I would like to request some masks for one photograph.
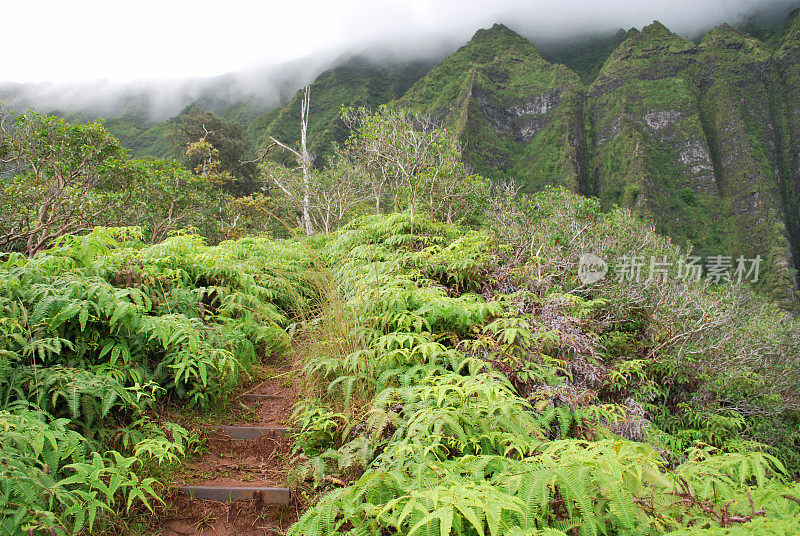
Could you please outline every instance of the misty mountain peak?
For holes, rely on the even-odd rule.
[[[637,31],[629,31],[628,36],[612,54],[606,67],[619,62],[624,62],[640,57],[649,57],[655,54],[686,51],[696,46],[689,40],[671,31],[657,20]]]
[[[758,40],[749,36],[745,33],[727,23],[723,23],[707,32],[701,40],[701,45],[705,47],[722,47],[726,49],[734,49],[738,50],[743,48],[754,49],[760,47]]]
[[[789,24],[790,29],[789,32],[794,34],[800,33],[800,8],[796,8],[798,9],[793,10],[790,16],[791,21]]]
[[[502,23],[494,23],[491,28],[478,29],[471,40],[477,40],[496,37],[497,36],[504,36],[521,38],[521,36]]]
[[[501,50],[513,46],[519,46],[535,48],[533,44],[527,39],[501,23],[495,23],[491,28],[478,30],[464,47],[476,46],[480,47],[491,46]]]
[[[712,29],[707,32],[705,37],[713,37],[732,38],[741,40],[742,39],[748,39],[749,37],[746,33],[735,27],[727,23],[723,23]]]
[[[687,38],[672,31],[656,19],[651,24],[644,26],[639,34],[635,36],[635,42],[646,48],[653,46],[664,46],[669,47],[674,50],[679,49],[690,48],[694,46],[693,42]]]
[[[652,23],[642,28],[642,33],[645,34],[655,35],[658,34],[667,35],[671,35],[672,33],[664,24],[657,20],[654,20]]]

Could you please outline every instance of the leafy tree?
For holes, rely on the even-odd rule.
[[[190,227],[201,229],[207,233],[212,232],[207,223],[209,219],[208,213],[222,194],[213,187],[213,183],[206,176],[194,174],[178,163],[171,160],[132,160],[125,163],[122,172],[135,190],[130,205],[130,220],[143,227],[149,234],[151,243],[158,243],[176,229]]]
[[[384,197],[390,194],[395,212],[404,204],[410,209],[412,223],[420,206],[425,206],[431,215],[449,223],[472,212],[485,186],[483,178],[469,174],[461,161],[458,143],[447,130],[438,128],[430,118],[413,115],[399,109],[383,106],[374,113],[364,108],[342,110],[343,121],[353,130],[343,149],[335,148],[335,156],[323,170],[315,169],[306,147],[309,95],[307,90],[301,108],[301,141],[298,149],[294,149],[274,138],[261,158],[265,157],[272,147],[278,146],[294,155],[298,167],[291,168],[275,162],[264,162],[259,166],[265,181],[276,186],[285,205],[297,213],[298,223],[307,235],[313,234],[315,228],[329,232],[341,223],[354,208],[370,197],[374,200],[375,212],[379,214]]]
[[[79,234],[98,226],[140,226],[152,243],[159,242],[178,229],[193,227],[212,240],[238,236],[243,226],[253,230],[263,228],[263,221],[249,221],[267,205],[263,193],[239,202],[222,188],[236,181],[231,173],[223,169],[219,151],[204,137],[187,145],[187,159],[196,162],[195,173],[172,160],[129,160],[119,142],[98,122],[81,125],[72,125],[61,119],[31,112],[12,119],[7,116],[0,134],[0,184],[4,194],[0,200],[0,248],[25,252],[31,257],[52,245],[56,239],[69,234]]]
[[[215,156],[220,171],[231,175],[231,180],[225,185],[228,191],[236,195],[246,195],[252,193],[255,187],[254,181],[257,171],[254,163],[246,161],[251,149],[251,144],[243,127],[239,123],[228,121],[209,111],[203,109],[195,104],[185,109],[178,117],[172,131],[168,137],[178,155],[185,158],[186,165],[191,169],[196,169],[204,159],[202,151],[186,151],[189,145],[202,140],[212,145],[216,152]]]
[[[0,184],[3,194],[0,204],[0,248],[20,250],[32,256],[50,245],[53,240],[68,234],[79,233],[105,223],[123,221],[121,216],[132,197],[133,191],[130,184],[122,180],[120,174],[115,172],[124,161],[125,153],[118,140],[108,133],[99,121],[81,125],[72,125],[59,118],[42,115],[32,111],[13,118],[13,123],[3,119],[0,134]]]
[[[233,180],[231,173],[224,168],[219,158],[219,150],[208,140],[206,135],[195,141],[188,143],[186,149],[186,154],[187,160],[194,163],[194,170],[196,174],[204,179],[210,184],[219,187],[223,186]]]
[[[374,114],[363,108],[343,110],[342,117],[353,131],[346,145],[369,175],[376,206],[376,211],[380,211],[380,202],[387,188],[391,188],[395,212],[399,209],[400,202],[405,201],[410,212],[412,223],[421,204],[427,201],[430,211],[443,213],[447,219],[452,219],[454,204],[457,200],[467,198],[477,181],[466,180],[469,176],[461,161],[460,147],[454,137],[428,117],[411,114],[401,109],[382,105]]]
[[[257,192],[248,196],[232,198],[228,205],[228,214],[227,219],[228,223],[223,230],[225,239],[234,239],[249,235],[262,235],[269,232],[273,229],[270,225],[273,205],[271,198],[263,193]]]
[[[186,153],[189,160],[196,162],[194,183],[202,189],[202,196],[193,198],[198,223],[197,227],[203,230],[205,235],[211,238],[228,239],[240,237],[245,233],[261,234],[267,230],[269,220],[270,198],[261,192],[238,197],[226,191],[225,187],[235,180],[231,173],[224,170],[219,157],[219,152],[208,140],[208,134],[199,140],[188,144]]]

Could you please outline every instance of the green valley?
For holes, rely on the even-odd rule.
[[[101,120],[77,106],[43,112],[0,104],[0,536],[762,536],[796,536],[800,530],[800,8],[779,23],[716,24],[690,39],[657,21],[629,30],[594,32],[594,23],[539,46],[505,24],[493,24],[441,53],[380,50],[339,54],[339,48],[289,64],[282,76],[247,79],[235,73],[168,86],[182,90],[162,116],[147,106],[168,102],[134,84],[96,98],[120,109]],[[275,32],[288,48],[322,9],[303,5],[307,18],[260,21],[259,45]],[[212,44],[191,45],[191,52],[211,61],[228,30],[220,24]],[[10,91],[52,96],[61,86],[15,83]],[[263,96],[247,92],[263,82]]]

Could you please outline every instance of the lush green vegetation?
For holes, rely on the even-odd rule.
[[[388,101],[396,98],[402,107],[431,116],[453,131],[462,145],[465,162],[478,174],[496,180],[518,180],[528,193],[550,185],[562,185],[576,192],[598,196],[608,210],[615,205],[632,207],[656,223],[658,230],[702,255],[763,256],[768,267],[760,284],[762,291],[792,308],[798,304],[794,272],[798,264],[800,225],[797,208],[796,160],[797,132],[794,98],[798,16],[794,14],[780,31],[747,34],[726,24],[710,30],[698,44],[675,34],[657,22],[642,29],[550,48],[545,60],[528,40],[501,25],[477,32],[471,41],[437,64],[402,94],[382,96]],[[312,117],[312,147],[321,155],[331,154],[332,142],[344,140],[344,128],[333,109],[343,100],[335,95],[356,94],[352,101],[381,103],[378,94],[362,99],[364,80],[372,78],[383,88],[385,76],[373,67],[350,77],[353,67],[345,66],[321,75],[313,87],[322,97]],[[256,130],[262,131],[282,116],[279,139],[295,139],[294,118],[298,116],[299,95],[290,104],[264,115]]]
[[[444,120],[446,126],[455,130],[464,146],[465,159],[479,174],[494,178],[512,178],[520,181],[527,191],[534,191],[551,184],[565,184],[575,191],[579,190],[579,143],[571,127],[580,115],[582,86],[577,75],[565,66],[551,64],[543,59],[534,45],[505,26],[498,24],[489,29],[478,31],[471,41],[434,67],[399,100],[400,105]]]
[[[165,401],[203,408],[224,397],[245,377],[248,367],[266,355],[284,353],[290,340],[287,331],[294,313],[304,307],[310,288],[303,277],[310,263],[305,249],[295,242],[248,238],[209,248],[199,236],[181,233],[153,246],[145,245],[137,229],[97,229],[83,237],[66,237],[31,260],[12,252],[0,262],[0,369],[0,524],[3,534],[42,533],[64,534],[97,530],[101,520],[155,505],[161,491],[155,478],[176,464],[199,440],[177,424],[153,421],[150,410]]]
[[[800,325],[785,314],[756,304],[745,289],[606,281],[589,289],[579,284],[572,259],[583,251],[600,249],[607,254],[632,248],[654,255],[675,254],[675,248],[623,211],[601,214],[597,203],[552,189],[527,201],[498,203],[490,226],[478,231],[426,221],[413,224],[407,214],[361,219],[328,240],[324,250],[333,275],[319,324],[305,352],[305,377],[314,396],[299,406],[297,448],[305,461],[305,475],[326,492],[292,529],[290,534],[661,534],[672,531],[687,534],[792,534],[798,530],[798,487],[789,480],[800,469],[797,400],[794,360]]]
[[[658,230],[702,255],[763,256],[768,267],[760,284],[762,292],[780,300],[784,306],[798,308],[796,271],[800,263],[800,218],[797,177],[800,131],[797,106],[799,13],[792,13],[780,28],[765,29],[750,21],[738,29],[723,23],[695,42],[675,34],[660,23],[604,36],[590,36],[543,46],[544,58],[530,41],[501,25],[478,31],[470,41],[442,61],[376,63],[356,56],[324,72],[313,83],[308,145],[315,167],[324,168],[347,137],[347,128],[338,115],[342,106],[374,108],[391,102],[440,122],[455,133],[471,171],[493,180],[518,180],[527,193],[560,184],[575,192],[599,197],[607,210],[616,205],[632,208],[655,222]],[[270,136],[291,144],[300,139],[296,125],[303,94],[299,91],[288,103],[253,118],[251,102],[222,105],[207,99],[196,103],[224,112],[225,118],[239,120],[248,135],[235,141],[249,144],[245,161],[270,145]],[[194,106],[159,126],[129,115],[109,120],[108,126],[136,156],[183,155],[187,141],[168,145],[165,134],[178,132],[188,115],[206,114],[215,125],[221,121]],[[252,168],[235,173],[236,194],[256,193],[259,186]],[[295,161],[287,152],[272,151],[267,157],[289,165]],[[211,139],[224,162],[230,151],[216,140]]]
[[[589,89],[588,114],[594,143],[587,152],[591,174],[598,179],[593,189],[606,205],[623,204],[650,215],[659,229],[679,243],[691,243],[700,254],[712,255],[717,251],[741,252],[745,255],[763,254],[769,265],[769,274],[760,283],[763,290],[789,307],[796,307],[797,298],[791,265],[796,254],[797,218],[789,160],[785,98],[778,89],[780,74],[771,79],[758,76],[756,64],[768,70],[776,63],[773,47],[726,24],[710,30],[697,44],[670,32],[663,24],[655,23],[628,37],[612,54]]]
[[[324,164],[325,158],[334,154],[333,143],[342,144],[348,135],[348,129],[339,117],[342,106],[368,107],[372,109],[397,99],[431,67],[431,61],[417,61],[402,63],[383,62],[379,63],[356,57],[323,73],[310,86],[312,101],[310,118],[308,147],[315,155],[318,164]],[[248,123],[248,130],[255,146],[260,148],[268,146],[270,136],[293,143],[299,142],[298,122],[303,92],[299,90],[288,104],[265,113]]]
[[[591,84],[598,74],[604,63],[618,45],[628,36],[628,32],[621,29],[615,33],[606,35],[600,34],[594,34],[581,38],[558,42],[540,47],[543,55],[548,61],[565,65],[578,74],[585,85]]]
[[[799,490],[786,479],[800,470],[796,382],[793,361],[800,325],[757,301],[745,288],[632,284],[612,280],[588,289],[577,284],[574,256],[598,246],[610,255],[636,246],[653,255],[675,252],[627,212],[600,213],[598,204],[555,189],[527,201],[497,199],[483,230],[472,230],[402,213],[357,219],[329,238],[279,241],[249,238],[207,247],[199,236],[182,234],[148,247],[134,230],[97,229],[84,237],[66,238],[31,260],[12,253],[2,264],[2,364],[3,526],[12,534],[20,530],[76,531],[158,501],[158,476],[198,441],[177,425],[150,421],[147,410],[161,399],[202,407],[227,395],[258,356],[285,352],[294,319],[308,319],[302,328],[308,397],[297,409],[297,446],[306,475],[323,494],[293,530],[294,534],[378,533],[382,530],[444,534],[570,533],[660,533],[686,526],[701,535],[733,525],[752,534],[795,531]]]
[[[251,129],[193,106],[153,136],[182,161],[133,159],[99,121],[78,125],[32,112],[0,118],[0,512],[0,534],[125,533],[134,520],[162,503],[171,476],[203,445],[203,437],[163,418],[157,408],[221,408],[261,360],[289,354],[297,357],[293,487],[305,512],[288,533],[296,535],[692,535],[796,534],[800,529],[800,376],[796,368],[800,334],[790,260],[798,226],[793,206],[795,150],[798,18],[767,44],[725,25],[695,44],[656,24],[628,34],[609,56],[606,49],[582,68],[593,81],[588,89],[568,67],[547,63],[530,43],[501,25],[485,31],[422,77],[425,66],[386,69],[376,83],[363,61],[334,69],[288,107],[262,116]],[[688,254],[687,241],[706,253],[764,255],[767,273],[758,286],[680,279],[673,263],[665,279],[622,277],[613,262],[606,277],[593,284],[580,282],[578,258],[589,251],[609,260],[628,255],[675,260]],[[259,155],[247,135],[273,139]],[[399,104],[368,109],[376,104],[401,97]],[[356,103],[347,87],[358,86]]]
[[[176,196],[190,183],[237,208],[261,206],[254,197],[234,198],[222,192],[237,167],[225,167],[205,130],[186,150],[194,172],[175,163],[130,160],[99,124],[76,126],[33,113],[20,116],[2,138],[5,190],[14,193],[0,213],[9,230],[52,228],[50,214],[73,226],[31,244],[9,234],[0,266],[0,411],[2,442],[1,524],[6,533],[74,533],[116,528],[162,501],[162,485],[203,440],[179,425],[154,419],[154,407],[165,403],[201,410],[227,398],[260,360],[299,345],[304,396],[296,409],[297,481],[309,508],[291,534],[508,534],[658,534],[679,530],[700,534],[729,530],[788,534],[797,528],[800,424],[795,363],[800,324],[787,313],[758,299],[747,287],[609,277],[593,286],[579,284],[576,259],[589,250],[610,259],[626,254],[678,257],[680,251],[625,210],[601,213],[601,203],[555,188],[529,198],[511,187],[490,194],[483,180],[466,172],[451,132],[431,126],[415,130],[423,119],[396,108],[344,110],[352,132],[330,168],[301,174],[275,163],[262,165],[262,174],[283,173],[275,184],[308,184],[314,227],[325,235],[281,240],[251,236],[210,245],[187,226],[208,211],[204,195],[179,199],[188,217],[173,221],[176,199],[158,192],[168,184]],[[97,227],[80,235],[88,217],[126,222],[135,195],[148,195],[148,214],[161,214],[168,226],[143,218],[151,227]],[[300,196],[262,200],[290,214]],[[328,195],[338,216],[319,227]],[[344,204],[343,179],[352,186],[356,202]],[[98,207],[88,214],[63,207]],[[209,222],[215,241],[225,237]]]

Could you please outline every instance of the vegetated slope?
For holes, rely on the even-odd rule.
[[[210,102],[206,99],[200,99],[184,108],[179,114],[163,122],[158,122],[147,119],[139,114],[126,114],[105,120],[104,124],[108,131],[114,135],[130,153],[132,158],[167,158],[182,157],[183,153],[177,150],[171,137],[182,116],[196,107],[205,110],[210,110],[220,117],[229,121],[245,124],[263,112],[262,107],[251,102],[244,102],[219,110]]]
[[[123,112],[107,118],[101,118],[104,126],[121,144],[127,150],[133,158],[169,158],[175,156],[175,150],[168,140],[171,131],[176,120],[174,117],[163,121],[158,121],[148,118],[146,112],[133,106],[127,106]],[[98,118],[82,112],[66,113],[56,110],[50,114],[62,118],[73,124],[84,124],[97,120]]]
[[[31,530],[62,535],[108,528],[112,520],[122,531],[163,492],[155,478],[167,481],[198,440],[182,427],[153,420],[148,410],[167,401],[207,408],[235,392],[244,371],[262,355],[283,353],[294,333],[300,333],[308,398],[297,407],[295,441],[308,485],[326,492],[290,532],[294,534],[540,534],[559,536],[578,534],[730,534],[797,533],[800,516],[800,485],[788,480],[800,473],[796,355],[800,326],[789,314],[757,298],[745,286],[683,282],[672,269],[667,280],[629,281],[613,272],[595,286],[579,283],[577,256],[590,250],[608,259],[631,254],[676,258],[681,251],[625,210],[602,212],[599,202],[559,189],[549,189],[530,198],[493,197],[486,225],[470,229],[404,213],[358,218],[335,235],[289,240],[246,238],[208,248],[201,237],[181,233],[153,246],[143,245],[136,229],[97,229],[84,237],[68,237],[31,259],[8,253],[0,264],[0,526],[12,535]]]
[[[309,142],[321,165],[334,141],[341,142],[347,131],[337,115],[342,105],[375,107],[390,102],[442,119],[447,127],[455,129],[463,145],[465,159],[476,172],[492,179],[516,179],[530,192],[548,185],[562,185],[574,191],[599,197],[607,209],[616,204],[637,210],[677,243],[693,243],[696,254],[765,258],[760,287],[787,307],[798,308],[796,271],[800,265],[800,122],[798,86],[800,53],[800,12],[795,12],[779,32],[752,32],[765,37],[763,41],[724,24],[710,31],[698,44],[676,35],[659,23],[577,45],[577,52],[564,45],[547,56],[566,65],[548,62],[529,41],[502,25],[478,31],[471,41],[431,68],[429,62],[378,64],[358,57],[325,72],[312,84]],[[247,127],[256,147],[264,147],[270,135],[290,144],[298,141],[300,92],[291,101],[248,122]],[[138,153],[165,155],[164,125],[151,126],[131,119],[109,121],[109,128]]]
[[[135,229],[97,229],[87,236],[62,238],[57,246],[30,259],[12,253],[0,257],[0,456],[0,530],[3,534],[46,533],[59,535],[100,531],[114,521],[124,529],[132,514],[159,507],[164,490],[154,479],[167,483],[185,455],[198,446],[198,438],[178,425],[153,419],[151,409],[169,402],[202,409],[218,403],[235,390],[248,368],[266,355],[281,355],[291,341],[285,330],[294,314],[304,308],[310,295],[308,249],[295,242],[248,238],[208,248],[199,236],[181,234],[154,246],[143,246]]]
[[[512,178],[521,181],[527,191],[539,190],[546,185],[562,184],[575,191],[582,191],[583,164],[582,87],[579,77],[566,66],[551,64],[542,58],[532,43],[499,23],[490,29],[478,31],[471,41],[437,65],[398,101],[398,105],[442,119],[445,125],[456,130],[463,144],[464,158],[478,173],[495,178]]]
[[[348,130],[339,118],[342,106],[365,106],[371,108],[392,101],[400,96],[431,67],[432,62],[422,60],[407,62],[391,62],[379,63],[357,56],[323,73],[311,84],[311,102],[308,132],[308,146],[310,151],[316,155],[320,164],[325,156],[330,154],[334,142],[341,144],[347,138]],[[269,137],[273,136],[282,142],[293,145],[299,142],[299,122],[302,91],[298,91],[289,103],[281,107],[262,114],[247,125],[256,146],[264,147],[270,144]]]
[[[329,240],[326,254],[335,277],[306,356],[305,373],[317,397],[299,406],[297,446],[306,459],[306,474],[324,494],[291,530],[290,534],[566,535],[713,534],[793,534],[800,530],[800,487],[780,474],[800,471],[796,355],[800,324],[786,313],[764,305],[742,286],[687,285],[671,272],[667,281],[629,281],[612,274],[594,286],[579,283],[575,259],[585,250],[610,258],[630,252],[673,257],[681,252],[622,209],[603,214],[598,203],[554,188],[524,200],[496,204],[491,228],[469,230],[399,214],[364,218]]]
[[[174,149],[169,142],[168,138],[174,123],[174,118],[163,122],[154,122],[135,115],[125,115],[106,120],[104,124],[108,131],[120,140],[121,144],[130,151],[131,156],[135,158],[151,157],[160,158],[175,157]]]
[[[777,131],[777,148],[781,157],[779,161],[783,187],[782,194],[786,213],[787,227],[791,237],[794,257],[794,267],[800,271],[800,10],[783,31],[784,36],[778,49],[774,54],[771,62],[773,90],[773,117]]]
[[[567,67],[549,64],[527,40],[501,25],[480,32],[466,45],[440,63],[410,89],[397,104],[445,119],[445,124],[456,129],[464,147],[464,157],[480,174],[497,179],[512,177],[521,181],[527,191],[537,191],[547,184],[561,184],[577,192],[599,196],[607,208],[615,204],[631,207],[653,220],[659,230],[681,244],[692,243],[699,255],[764,256],[765,274],[759,285],[790,308],[798,306],[794,270],[798,264],[797,139],[792,111],[797,101],[792,76],[796,76],[797,27],[800,14],[796,14],[774,57],[772,47],[725,24],[710,31],[698,45],[671,32],[659,23],[628,32],[587,89]]]
[[[782,151],[772,111],[780,95],[774,95],[770,75],[771,52],[758,41],[725,24],[710,31],[697,45],[654,23],[626,40],[614,52],[588,91],[587,119],[593,142],[587,149],[594,191],[608,207],[615,203],[636,208],[654,220],[658,229],[681,243],[692,242],[701,254],[764,256],[767,265],[762,286],[789,306],[796,298],[791,269],[795,235],[788,230],[796,225],[793,208],[798,203],[784,196],[789,179],[781,170]]]

